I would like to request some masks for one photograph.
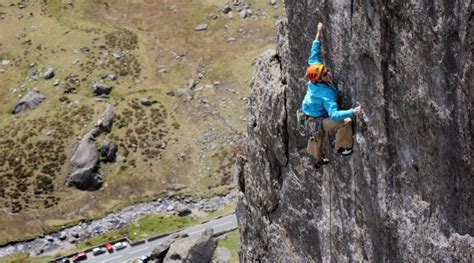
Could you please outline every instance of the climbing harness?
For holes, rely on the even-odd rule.
[[[300,135],[306,138],[309,138],[315,136],[319,133],[324,132],[323,127],[323,119],[326,117],[313,117],[305,115],[301,110],[298,110],[297,113],[298,131]]]

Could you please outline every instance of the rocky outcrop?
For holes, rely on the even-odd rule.
[[[201,236],[190,237],[179,239],[172,243],[164,259],[163,263],[183,262],[206,263],[210,262],[213,256],[214,251],[216,246],[216,242],[213,238],[213,229],[206,229]]]
[[[74,148],[70,162],[74,170],[71,174],[68,181],[68,185],[73,186],[81,190],[95,190],[101,187],[103,182],[102,178],[98,172],[99,164],[99,152],[96,145],[96,138],[105,132],[110,132],[112,127],[113,121],[115,115],[112,106],[106,102],[103,117],[98,122],[98,124],[87,133]],[[101,144],[101,154],[103,158],[102,161],[114,161],[116,157],[117,146],[108,142]]]
[[[386,262],[411,262],[423,259],[448,262],[470,262],[474,256],[474,184],[472,158],[473,109],[472,104],[472,66],[473,24],[470,1],[443,1],[391,2],[377,1],[286,1],[288,29],[278,24],[279,44],[277,51],[267,51],[257,63],[251,86],[250,108],[251,120],[248,127],[248,140],[245,157],[240,160],[239,183],[241,194],[237,212],[241,233],[241,262]],[[347,158],[330,156],[331,163],[318,171],[313,168],[312,161],[305,151],[306,140],[298,135],[295,114],[305,93],[304,71],[318,20],[327,25],[323,40],[323,59],[337,77],[337,87],[341,94],[341,107],[347,108],[360,101],[367,115],[355,121],[354,154]]]
[[[102,130],[100,131],[108,133],[111,131],[114,118],[115,118],[115,114],[113,111],[113,106],[107,103],[105,105],[105,109],[103,115],[103,116],[98,122],[97,128],[98,127]]]
[[[153,250],[149,258],[155,262],[162,263],[166,256],[172,243],[173,243],[179,238],[178,234],[173,234],[167,239],[156,247]]]
[[[46,98],[44,95],[39,92],[34,91],[30,91],[17,103],[12,111],[13,114],[15,114],[26,111],[32,110],[38,107]]]
[[[157,247],[153,251],[150,257],[154,262],[162,262],[166,263],[181,262],[194,262],[198,263],[200,262],[205,263],[210,262],[213,257],[216,246],[216,242],[213,238],[213,229],[206,229],[202,234],[190,237],[187,234],[181,235],[174,234],[167,239]]]
[[[74,150],[70,162],[76,169],[71,175],[68,184],[76,187],[82,190],[91,190],[100,188],[102,184],[102,180],[100,176],[96,174],[98,168],[99,156],[97,148],[95,144],[96,138],[100,132],[100,128],[94,128],[86,134],[77,145]]]
[[[97,127],[93,129],[83,136],[83,137],[73,151],[71,159],[71,163],[75,165],[76,167],[80,168],[96,166],[99,158],[97,148],[95,144],[96,137],[99,132]]]
[[[79,189],[82,190],[94,190],[98,189],[102,186],[103,182],[103,181],[102,177],[98,174],[97,173],[97,167],[85,167],[77,170],[72,173],[69,180],[69,185],[74,186]]]

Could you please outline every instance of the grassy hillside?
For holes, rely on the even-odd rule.
[[[235,156],[240,150],[240,139],[246,123],[246,101],[253,65],[261,52],[274,46],[274,26],[276,19],[283,15],[283,8],[275,9],[265,1],[252,1],[252,16],[243,20],[234,9],[231,15],[221,13],[227,1],[152,0],[116,1],[26,1],[24,6],[15,1],[5,0],[0,5],[0,110],[0,244],[35,236],[60,226],[88,218],[98,217],[109,211],[163,192],[177,184],[186,184],[185,193],[197,195],[219,193],[226,190]],[[100,164],[105,183],[100,190],[92,192],[80,191],[65,185],[70,168],[69,161],[74,144],[95,125],[102,114],[106,100],[113,105],[116,117],[111,133],[99,137],[97,145],[106,139],[119,145],[117,163]],[[38,90],[48,98],[35,110],[15,115],[10,112],[21,97],[31,90]],[[109,99],[98,99],[92,95],[91,84],[101,82],[112,85],[113,89]],[[45,81],[41,75],[50,67],[55,68],[55,77]],[[148,107],[139,103],[142,98],[154,99],[158,102]],[[207,31],[196,31],[193,27],[202,23],[208,23]],[[109,74],[117,74],[117,80],[108,80]]]

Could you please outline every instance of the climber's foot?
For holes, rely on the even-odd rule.
[[[336,150],[335,148],[333,149],[334,153],[339,154],[343,156],[348,156],[352,154],[353,152],[352,148],[348,148],[340,147],[340,148]]]
[[[329,163],[329,159],[325,157],[324,157],[319,161],[317,161],[315,165],[315,169],[319,169],[322,165],[325,165]]]

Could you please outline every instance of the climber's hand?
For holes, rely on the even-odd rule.
[[[317,26],[317,31],[319,34],[323,34],[322,33],[324,29],[324,26],[322,22],[319,22]]]
[[[359,105],[355,107],[354,110],[354,114],[357,116],[361,116],[363,115],[363,111],[360,105]]]
[[[317,32],[315,38],[317,40],[319,40],[322,35],[324,27],[322,23],[320,21],[317,26]]]

